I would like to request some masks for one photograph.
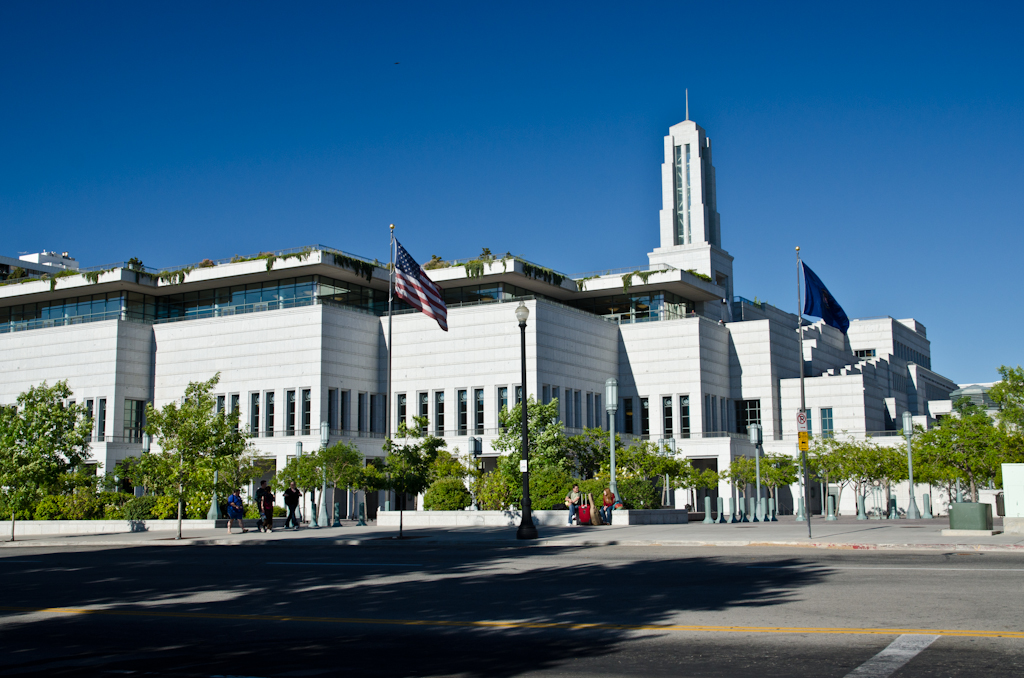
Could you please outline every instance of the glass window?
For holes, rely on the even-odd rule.
[[[634,430],[634,420],[633,397],[622,397],[623,405],[622,409],[623,415],[623,432],[627,434],[633,434]]]
[[[419,416],[426,422],[429,422],[429,397],[427,393],[419,393]],[[421,435],[425,435],[427,432],[427,425],[425,423],[421,430]]]
[[[508,387],[498,387],[498,407],[499,411],[508,408]]]
[[[338,389],[328,389],[328,424],[331,431],[335,431],[339,430],[337,413],[338,405]]]
[[[223,395],[218,395],[216,401],[216,413],[220,414],[225,412],[226,401],[226,397]]]
[[[640,431],[641,435],[646,436],[650,435],[649,416],[649,398],[641,398],[640,401],[641,427]]]
[[[231,413],[239,412],[240,408],[240,398],[239,394],[232,394],[230,397],[231,409]],[[238,422],[236,419],[234,426],[234,430],[237,431],[238,429]]]
[[[582,395],[581,391],[576,390],[574,394],[574,406],[575,428],[582,428],[582,409],[581,405]]]
[[[834,430],[833,427],[833,408],[821,408],[820,412],[821,416],[821,423],[822,437],[827,438],[833,437]]]
[[[444,418],[444,392],[435,392],[435,435],[439,436],[443,436],[445,423]]]
[[[550,401],[550,386],[546,384],[542,386],[542,403],[547,405]]]
[[[259,435],[260,398],[260,394],[256,393],[251,394],[250,407],[250,429],[251,435],[255,436]]]
[[[690,400],[688,395],[679,396],[680,414],[680,436],[683,438],[690,438]]]
[[[368,407],[367,406],[367,393],[358,393],[357,412],[357,429],[360,433],[366,431],[366,415]]]
[[[286,392],[286,435],[291,436],[295,435],[296,421],[296,391],[290,390]]]
[[[562,404],[560,396],[560,391],[558,386],[552,386],[552,401],[557,401],[556,413],[555,417],[556,421],[561,420],[561,416]]]
[[[106,425],[106,398],[100,398],[98,403],[97,420],[97,434],[99,441],[103,441],[105,437]]]
[[[142,441],[142,434],[144,410],[144,401],[126,399],[124,405],[124,429],[123,434],[125,442],[136,443]]]
[[[475,433],[479,435],[484,433],[484,389],[477,389],[474,391],[475,409]]]
[[[758,398],[753,400],[739,400],[735,402],[736,416],[736,431],[742,434],[746,434],[750,425],[754,424],[761,425],[761,419],[760,402]]]
[[[274,433],[275,399],[275,392],[265,392],[265,432],[267,437],[272,437]]]
[[[521,404],[523,397],[523,386],[515,386],[515,404]]]
[[[397,395],[397,420],[398,424],[406,423],[407,409],[407,399],[406,394],[402,393]]]
[[[672,437],[674,433],[673,422],[673,408],[672,397],[662,397],[663,409],[663,433],[664,437]]]
[[[594,428],[594,416],[593,397],[593,393],[589,392],[587,394],[587,413],[586,418],[587,424],[587,428]]]
[[[603,429],[605,428],[605,422],[601,404],[601,395],[596,393],[594,395],[595,424]]]
[[[468,391],[463,389],[458,391],[457,396],[458,418],[458,435],[466,435],[468,428]]]
[[[808,437],[811,437],[813,433],[812,428],[813,428],[812,423],[812,418],[811,416],[812,410],[808,408],[805,411],[807,426]]]
[[[305,388],[302,392],[302,427],[303,435],[309,435],[311,432],[311,390]]]

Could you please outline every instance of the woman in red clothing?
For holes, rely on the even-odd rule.
[[[615,497],[609,488],[605,488],[603,492],[603,505],[600,510],[601,518],[606,524],[611,524],[612,520],[612,512],[615,501]]]

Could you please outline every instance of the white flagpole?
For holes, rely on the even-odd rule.
[[[392,393],[392,322],[395,269],[395,247],[394,224],[390,224],[390,238],[389,255],[390,259],[389,282],[388,312],[387,367],[387,401],[385,406],[386,428],[386,439],[391,439],[391,409],[390,409]]]
[[[804,374],[803,339],[803,321],[802,317],[803,301],[803,289],[801,285],[801,277],[802,269],[800,257],[800,247],[796,246],[797,270],[798,302],[798,355],[800,382],[800,413],[806,413]],[[809,474],[807,456],[805,449],[802,453],[803,477],[803,492],[809,539],[812,538],[811,525],[811,510],[809,490]]]

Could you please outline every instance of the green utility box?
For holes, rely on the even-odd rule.
[[[993,530],[993,524],[992,505],[984,503],[964,503],[952,503],[949,511],[950,529],[963,530]]]

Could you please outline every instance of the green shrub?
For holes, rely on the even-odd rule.
[[[617,482],[617,488],[626,509],[661,509],[661,491],[658,479],[624,478]]]
[[[469,506],[472,502],[472,497],[461,479],[453,477],[445,477],[437,480],[429,486],[424,495],[424,508],[428,510],[461,510]]]
[[[258,519],[260,516],[260,512],[258,507],[255,502],[245,504],[245,510],[244,517],[247,519]]]
[[[540,467],[530,473],[530,485],[531,507],[536,510],[548,510],[560,508],[564,508],[564,500],[572,486],[573,480],[569,473],[557,467]]]
[[[177,518],[177,513],[178,509],[176,500],[172,497],[164,496],[156,497],[156,501],[152,511],[153,517],[157,519],[168,519]]]
[[[285,508],[281,506],[276,506],[275,504],[273,511],[273,517],[287,517],[287,512]]]
[[[66,496],[49,495],[44,497],[36,504],[34,515],[34,520],[58,520],[65,519],[66,511]]]
[[[123,507],[123,516],[125,520],[141,521],[153,519],[155,516],[154,512],[156,508],[158,497],[147,495],[129,500]]]

